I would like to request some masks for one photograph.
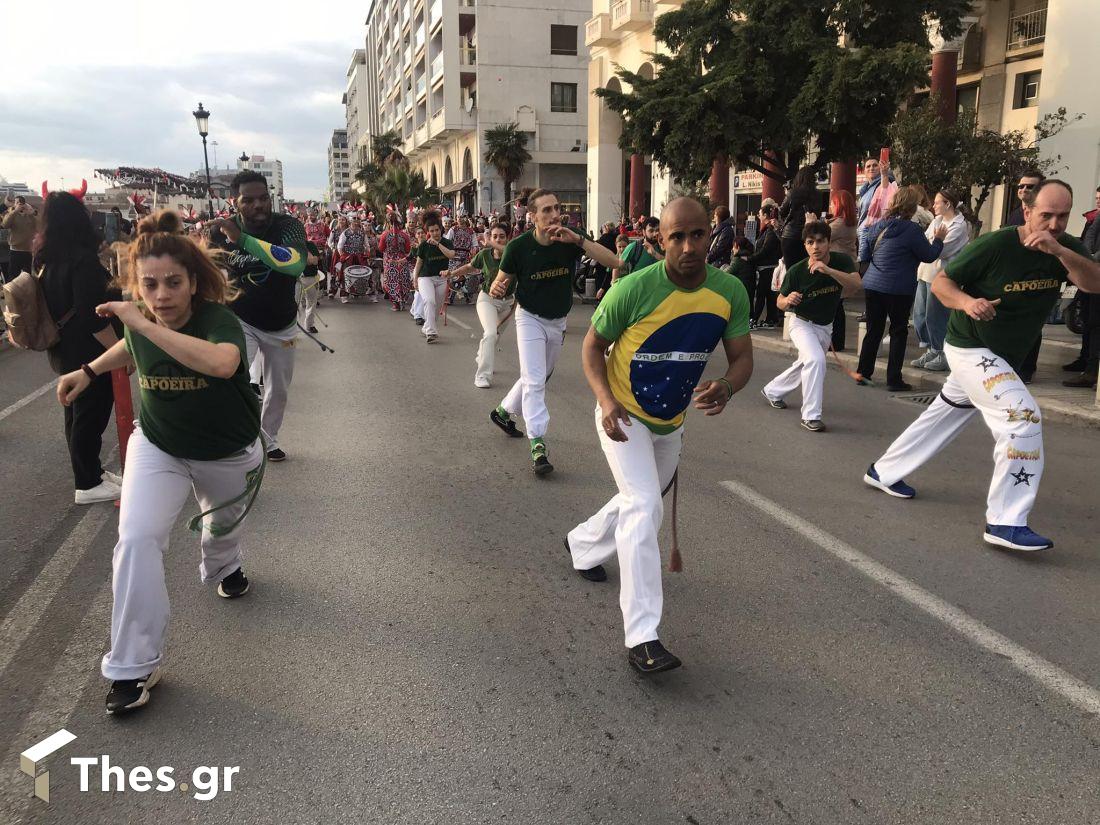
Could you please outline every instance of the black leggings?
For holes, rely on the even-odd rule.
[[[110,422],[113,400],[113,388],[110,373],[105,373],[92,380],[87,389],[76,398],[70,406],[64,407],[65,434],[71,460],[76,490],[92,489],[101,483],[103,470],[100,460],[103,434]]]
[[[755,289],[749,293],[753,295],[753,312],[750,320],[756,321],[760,319],[762,313],[766,310],[765,320],[770,323],[778,323],[780,317],[776,302],[777,293],[770,289],[774,266],[763,266],[756,269],[756,278]]]
[[[887,370],[887,383],[893,385],[902,383],[902,370],[907,344],[909,316],[914,302],[914,295],[898,295],[865,289],[867,328],[859,356],[858,371],[864,378],[873,377],[875,362],[887,322],[889,317],[890,343]]]

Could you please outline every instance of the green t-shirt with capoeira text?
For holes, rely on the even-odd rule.
[[[419,245],[416,252],[416,257],[422,261],[418,277],[433,277],[446,275],[448,268],[449,260],[438,247],[443,247],[453,250],[451,242],[444,238],[440,238],[438,246],[434,245],[426,240]]]
[[[800,292],[803,301],[791,310],[802,319],[818,325],[827,325],[833,322],[837,308],[842,298],[843,286],[829,275],[812,273],[809,268],[808,257],[793,265],[787,272],[780,290],[780,295],[787,296],[792,292]],[[859,269],[849,255],[831,251],[827,264],[829,268],[847,273],[856,273]]]
[[[659,262],[618,281],[606,294],[593,315],[592,324],[597,336],[614,343],[607,360],[608,381],[616,399],[651,431],[667,435],[682,425],[685,412],[711,353],[721,341],[749,334],[750,305],[747,291],[739,279],[708,264],[705,282],[691,291],[676,286],[667,276],[664,262]]]
[[[947,263],[944,273],[968,295],[989,300],[1001,299],[991,321],[976,321],[960,310],[951,311],[945,338],[946,343],[962,348],[986,348],[1005,359],[1014,369],[1019,367],[1041,334],[1044,322],[1060,295],[1060,287],[1067,279],[1067,271],[1059,259],[1053,255],[1024,247],[1020,239],[1018,228],[1013,226],[994,231],[969,243],[958,256]],[[1078,239],[1063,233],[1057,241],[1074,252],[1089,257],[1087,250]]]
[[[580,245],[556,241],[546,245],[540,244],[531,230],[510,241],[505,249],[499,268],[516,280],[516,298],[519,305],[527,311],[548,319],[565,318],[572,305],[573,283],[577,262],[584,253]]]
[[[495,258],[492,248],[484,248],[477,253],[470,263],[472,267],[482,273],[481,290],[488,294],[493,282],[497,277],[502,259]],[[516,284],[515,278],[509,284],[505,297],[509,297],[515,292]]]
[[[201,301],[188,321],[178,332],[214,343],[231,343],[239,348],[241,356],[236,372],[228,380],[205,375],[184,366],[141,334],[125,329],[125,344],[136,365],[141,396],[140,425],[145,436],[157,447],[174,457],[191,460],[215,460],[227,457],[251,445],[261,432],[259,400],[249,385],[247,350],[241,325],[235,314],[224,305]]]

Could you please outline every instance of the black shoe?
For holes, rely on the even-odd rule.
[[[217,590],[219,596],[228,599],[237,598],[244,595],[249,592],[250,586],[249,581],[243,573],[243,569],[239,568],[224,578],[219,584]]]
[[[819,419],[808,420],[804,419],[800,422],[802,427],[812,432],[824,432],[826,428],[822,421]]]
[[[607,578],[606,571],[602,565],[598,565],[588,569],[576,569],[576,572],[583,578],[592,582],[604,582]],[[572,556],[567,537],[563,537],[564,546],[572,559]]]
[[[1083,373],[1076,378],[1063,381],[1063,386],[1070,388],[1075,388],[1096,389],[1097,385],[1097,374]]]
[[[533,459],[533,471],[536,476],[543,476],[553,472],[554,468],[545,454],[540,454]]]
[[[417,326],[423,326],[425,319],[421,318],[415,318],[414,321]]]
[[[898,382],[891,382],[886,385],[889,392],[908,392],[913,390],[913,386],[904,381],[900,381]]]
[[[1062,370],[1068,372],[1075,372],[1079,373],[1085,371],[1088,365],[1086,359],[1079,357],[1070,363],[1062,366]]]
[[[653,640],[638,645],[630,649],[628,656],[628,661],[633,668],[640,673],[646,675],[674,669],[680,667],[682,663],[677,657],[666,650],[659,640]]]
[[[761,394],[772,408],[777,409],[787,409],[787,404],[782,399],[776,400],[769,397],[762,388]]]
[[[267,452],[268,461],[273,462],[283,462],[287,457],[284,451],[278,448],[276,448]]]
[[[490,414],[491,421],[503,430],[509,436],[515,438],[522,438],[523,434],[516,426],[514,421],[510,418],[506,419],[502,418],[495,408]]]
[[[310,326],[307,331],[312,334],[318,334],[318,329],[314,326]]]
[[[139,679],[113,681],[111,689],[106,698],[106,710],[112,714],[122,714],[136,709],[146,704],[150,697],[150,691],[159,681],[161,673],[159,668],[155,668],[152,673]]]

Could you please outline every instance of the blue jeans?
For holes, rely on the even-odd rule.
[[[938,352],[943,352],[944,339],[950,312],[931,291],[931,284],[918,280],[913,311],[913,323],[921,341],[928,343],[930,348]]]

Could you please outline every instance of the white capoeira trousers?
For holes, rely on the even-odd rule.
[[[414,319],[419,318],[423,318],[423,300],[418,290],[413,292],[413,295],[410,304],[409,313]]]
[[[120,508],[119,539],[113,551],[111,650],[102,658],[101,673],[110,680],[140,679],[161,663],[169,617],[169,601],[165,581],[163,558],[174,525],[192,489],[202,512],[239,497],[247,488],[247,474],[262,463],[262,446],[259,440],[237,454],[219,460],[197,461],[174,458],[151,443],[137,426],[129,441]],[[240,516],[248,502],[248,498],[206,517],[200,541],[202,558],[199,570],[203,582],[218,582],[241,567],[243,522],[225,536],[213,536],[209,530],[210,523],[230,524]]]
[[[246,342],[251,375],[253,379],[257,376],[256,364],[259,360],[259,372],[264,387],[261,414],[261,425],[269,451],[278,447],[278,435],[285,413],[289,386],[293,377],[296,340],[300,331],[295,323],[281,331],[272,332],[261,330],[241,321]]]
[[[677,468],[681,452],[683,427],[664,435],[656,434],[635,418],[630,427],[622,426],[629,439],[625,442],[615,442],[603,431],[601,410],[597,407],[595,415],[597,434],[619,491],[599,512],[568,533],[574,569],[588,569],[605,562],[617,554],[620,568],[620,604],[624,620],[625,644],[628,648],[657,639],[663,604],[661,557],[658,544],[658,535],[663,516],[662,492],[670,483]]]
[[[437,335],[437,329],[436,322],[441,308],[446,298],[447,279],[441,276],[427,277],[422,275],[418,279],[418,294],[421,298],[421,310],[424,323],[421,328],[421,332],[425,335]]]
[[[495,355],[499,337],[507,328],[507,317],[513,305],[514,298],[496,299],[483,291],[479,291],[476,305],[476,309],[483,331],[477,355],[477,367],[474,380],[490,381],[494,373]]]
[[[939,396],[925,412],[899,436],[874,466],[882,482],[892,484],[914,472],[953,440],[976,413],[980,413],[995,438],[993,475],[988,494],[986,520],[991,525],[1025,526],[1036,498],[1044,467],[1041,418],[1038,404],[1013,368],[1002,358],[986,348],[959,348],[945,343],[944,350],[951,372]]]
[[[524,420],[529,438],[543,438],[548,430],[549,418],[545,395],[546,383],[553,371],[562,350],[566,328],[566,318],[548,319],[530,312],[519,306],[515,312],[515,322],[520,368],[520,376],[503,400],[501,406],[512,416],[520,415]]]
[[[798,357],[790,367],[765,386],[763,392],[772,401],[780,400],[800,386],[802,391],[802,403],[801,416],[803,420],[820,420],[822,414],[823,386],[827,367],[826,358],[831,342],[832,324],[824,325],[815,324],[796,315],[792,317],[790,336],[798,351]]]
[[[320,293],[318,285],[320,281],[320,274],[316,276],[304,276],[299,278],[297,290],[299,310],[299,323],[307,329],[315,325],[316,317],[316,309]]]

